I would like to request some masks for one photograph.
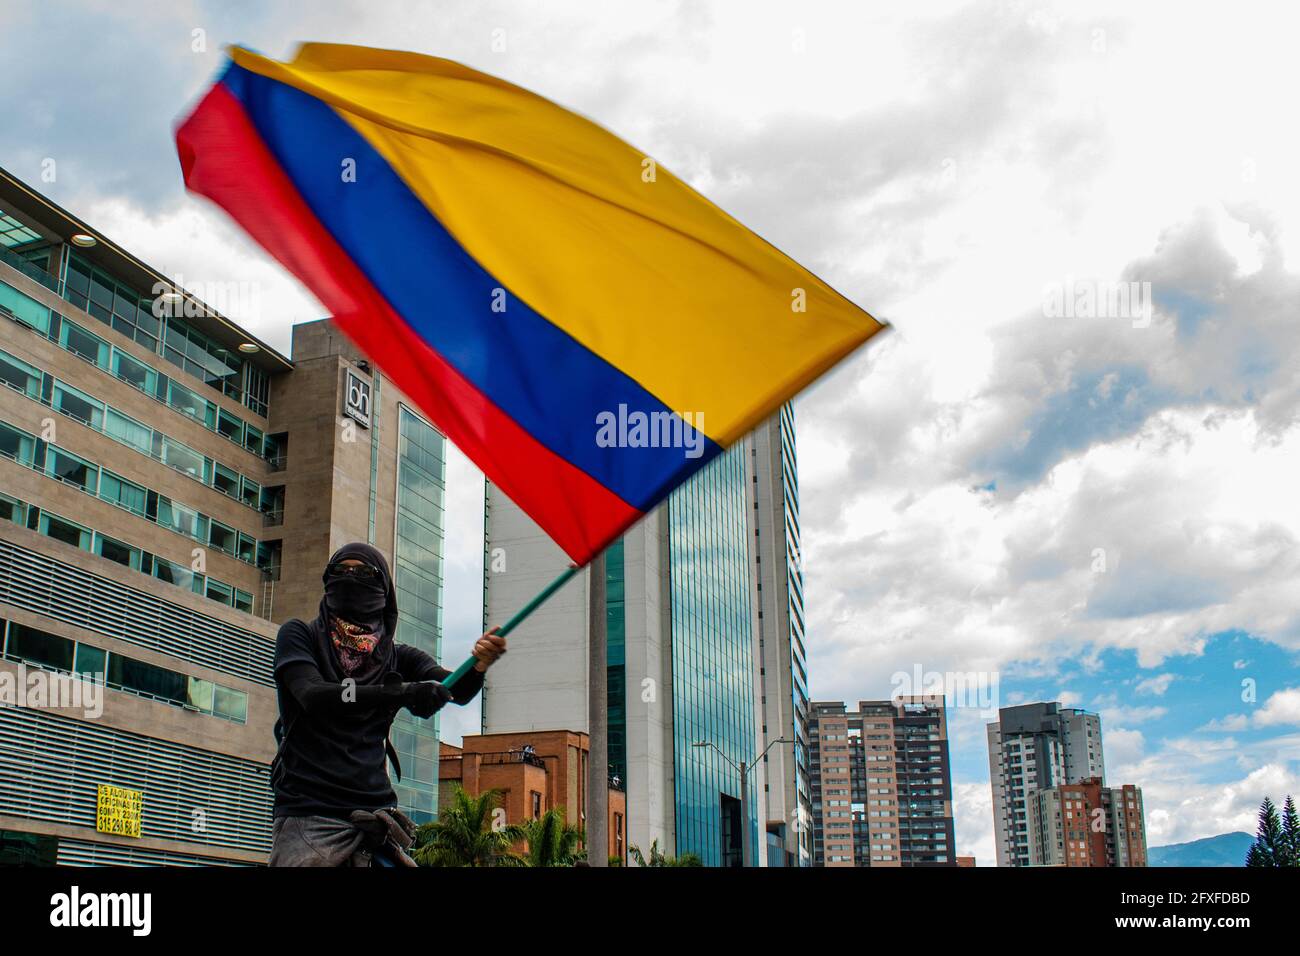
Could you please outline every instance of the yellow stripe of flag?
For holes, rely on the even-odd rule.
[[[704,431],[724,447],[736,440],[789,397],[881,329],[881,323],[637,150],[592,122],[517,86],[449,61],[417,54],[310,43],[287,65],[236,48],[231,55],[240,66],[297,88],[329,104],[369,142],[470,255],[535,310],[677,411],[703,414]]]

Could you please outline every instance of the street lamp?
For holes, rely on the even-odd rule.
[[[696,748],[712,748],[738,772],[740,779],[741,823],[742,847],[742,866],[750,866],[751,846],[749,823],[748,772],[764,758],[769,750],[778,743],[790,743],[789,739],[782,737],[772,740],[761,753],[749,763],[742,761],[738,765],[727,756],[723,751],[710,741],[701,741],[691,744]]]

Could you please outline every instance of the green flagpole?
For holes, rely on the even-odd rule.
[[[501,636],[505,636],[528,617],[576,574],[581,570],[583,566],[571,565],[526,604],[512,617],[495,632]],[[475,665],[478,658],[471,656],[441,682],[449,689]]]

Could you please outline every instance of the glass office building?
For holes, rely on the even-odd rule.
[[[672,634],[673,720],[677,854],[696,853],[707,866],[739,866],[742,841],[740,827],[749,826],[752,852],[759,849],[757,800],[751,798],[749,820],[741,820],[739,764],[755,758],[755,721],[752,599],[746,506],[746,445],[741,441],[670,496],[668,506]],[[703,741],[713,747],[694,747]]]
[[[607,736],[608,770],[611,780],[617,779],[620,785],[627,779],[626,635],[624,542],[621,538],[606,549],[605,556],[606,563],[607,671]]]
[[[415,646],[441,660],[442,614],[442,576],[445,482],[445,439],[435,428],[404,405],[399,407],[394,578],[400,611],[398,636],[402,643]],[[438,717],[422,721],[403,709],[394,724],[391,736],[403,768],[402,781],[393,783],[401,808],[419,824],[436,818],[438,777]]]

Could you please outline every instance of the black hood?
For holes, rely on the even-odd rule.
[[[382,552],[367,543],[355,542],[339,548],[331,557],[322,575],[322,582],[326,582],[329,566],[343,560],[359,560],[376,568],[380,572],[386,596],[381,637],[373,655],[377,668],[367,668],[369,678],[353,675],[361,684],[381,679],[394,657],[393,645],[398,624],[398,608],[394,582],[387,562]],[[323,666],[327,665],[335,673],[323,675],[334,681],[343,679],[330,638],[330,613],[324,594],[319,605],[318,618],[311,624],[320,649],[318,657]]]

